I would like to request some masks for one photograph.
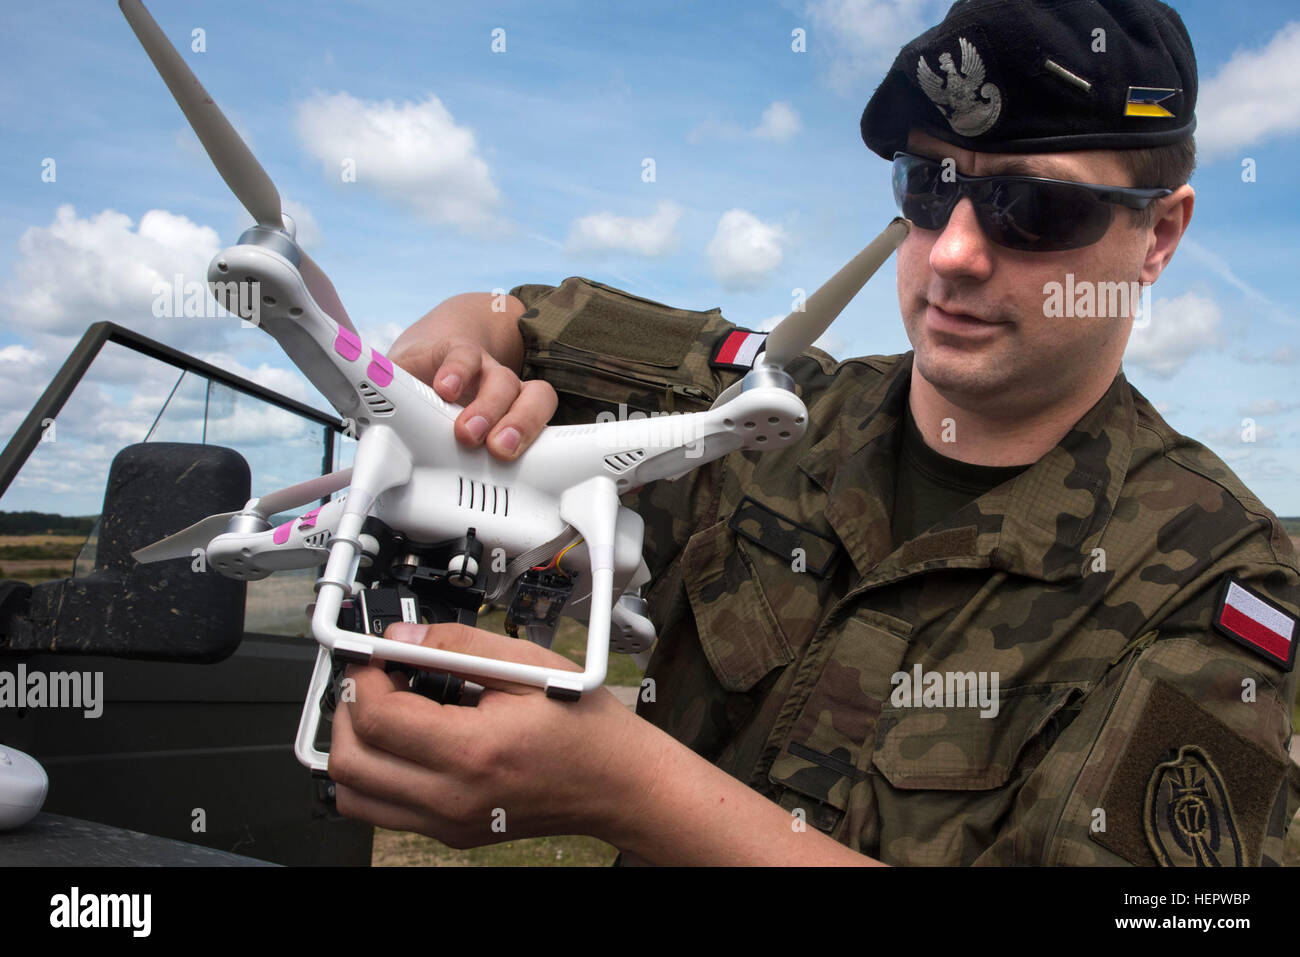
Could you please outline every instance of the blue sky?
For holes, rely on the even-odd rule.
[[[789,311],[793,287],[814,289],[894,215],[886,165],[862,146],[857,125],[862,107],[902,43],[940,18],[948,4],[917,0],[822,0],[776,3],[269,3],[154,0],[148,7],[261,160],[300,221],[300,239],[333,280],[361,331],[382,346],[449,294],[584,275],[683,307],[720,307],[731,320],[755,327]],[[0,376],[15,387],[0,395],[0,437],[7,437],[89,322],[108,318],[323,406],[267,336],[229,319],[154,318],[152,284],[159,277],[201,279],[211,256],[250,223],[210,165],[114,3],[80,1],[10,7],[0,47],[6,66],[0,86]],[[1300,515],[1300,315],[1292,290],[1300,245],[1295,153],[1300,123],[1300,16],[1293,3],[1258,0],[1245,7],[1198,0],[1177,4],[1197,48],[1201,81],[1197,212],[1182,249],[1155,288],[1155,322],[1131,344],[1124,370],[1176,429],[1208,444],[1280,515]],[[120,362],[59,418],[65,433],[86,442],[73,461],[50,456],[9,491],[0,508],[94,513],[111,451],[141,437],[175,378]],[[850,305],[823,342],[836,356],[906,351],[890,267]],[[356,159],[356,182],[342,182],[340,156]],[[794,29],[806,31],[806,53],[791,50]],[[1254,159],[1255,182],[1242,182],[1244,158]],[[190,49],[195,28],[204,30],[202,53]],[[45,160],[54,160],[54,182],[41,179]],[[496,29],[504,30],[504,52],[492,51]]]

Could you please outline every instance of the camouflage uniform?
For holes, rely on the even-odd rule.
[[[1300,611],[1300,566],[1280,523],[1212,452],[1173,431],[1122,375],[1057,445],[1028,469],[897,548],[890,538],[890,521],[900,422],[908,395],[912,353],[836,361],[812,349],[789,367],[811,416],[802,440],[776,453],[735,452],[675,482],[657,482],[623,499],[646,519],[646,559],[655,578],[647,597],[660,636],[646,675],[656,681],[656,699],[638,712],[732,775],[853,849],[893,864],[1280,864],[1286,826],[1299,805],[1296,768],[1287,757],[1297,676],[1212,628],[1221,582],[1227,572],[1295,617]],[[632,411],[702,411],[738,374],[710,366],[711,349],[734,327],[718,313],[671,309],[580,279],[558,286],[522,286],[512,292],[524,302],[525,377],[545,377],[562,396],[555,423],[587,422],[622,402]],[[913,675],[920,672],[997,674],[997,715],[989,718],[966,702],[901,695],[898,674]]]

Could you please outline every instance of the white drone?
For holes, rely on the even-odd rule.
[[[140,563],[182,558],[202,547],[209,565],[234,580],[257,580],[283,570],[325,565],[311,619],[312,634],[320,646],[295,745],[297,758],[316,773],[326,774],[329,754],[315,747],[322,700],[330,689],[334,654],[343,660],[397,662],[415,669],[505,680],[544,688],[551,697],[574,699],[604,683],[609,651],[644,652],[655,638],[638,590],[651,577],[642,558],[643,521],[619,502],[619,495],[660,479],[673,479],[737,449],[764,450],[785,447],[803,436],[807,412],[783,367],[816,339],[906,236],[910,223],[898,219],[772,331],[754,368],[720,395],[709,411],[629,422],[550,427],[515,462],[498,461],[484,448],[463,447],[452,431],[460,410],[360,339],[328,278],[297,244],[273,183],[139,0],[118,3],[223,179],[258,223],[213,259],[207,275],[215,297],[233,314],[241,314],[238,283],[255,283],[260,295],[258,322],[345,419],[356,423],[355,466],[253,499],[239,511],[214,515],[133,554]],[[386,622],[425,618],[414,586],[441,586],[440,608],[475,611],[482,600],[503,599],[529,638],[549,647],[558,613],[588,623],[584,671],[578,673],[406,644],[381,637]],[[380,610],[376,591],[357,582],[361,569],[394,566],[409,588]],[[346,487],[347,495],[272,529],[268,517],[307,505]]]

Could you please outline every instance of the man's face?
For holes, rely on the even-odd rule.
[[[1151,231],[1133,228],[1129,211],[1118,206],[1108,231],[1097,243],[1080,249],[1047,253],[1017,251],[994,244],[979,228],[970,199],[961,198],[943,230],[913,229],[898,251],[897,282],[902,317],[915,353],[915,372],[955,406],[995,417],[1019,417],[1109,383],[1118,367],[1132,323],[1132,317],[1090,318],[1047,317],[1045,284],[1066,282],[1066,273],[1073,273],[1076,289],[1081,282],[1132,282],[1141,279]],[[1024,175],[1129,187],[1132,178],[1113,152],[1087,151],[1045,154],[971,153],[914,130],[907,141],[909,152],[935,159],[954,158],[957,172],[966,175]]]

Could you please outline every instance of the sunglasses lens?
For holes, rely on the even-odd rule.
[[[896,203],[901,213],[918,227],[925,229],[939,229],[946,225],[957,196],[957,183],[942,181],[940,165],[917,157],[901,156],[895,158],[893,168],[893,187]]]
[[[919,228],[931,230],[943,229],[961,195],[971,198],[979,224],[990,240],[1004,247],[1024,251],[1060,251],[1085,247],[1102,238],[1113,218],[1113,207],[1083,188],[1049,182],[1006,179],[965,183],[945,180],[941,164],[919,157],[900,155],[894,159],[892,184],[899,211]]]
[[[1112,220],[1113,208],[1088,191],[1061,184],[1009,180],[982,184],[972,189],[977,218],[989,237],[1002,246],[1021,251],[1060,251],[1081,248],[1092,244],[1104,235]]]

